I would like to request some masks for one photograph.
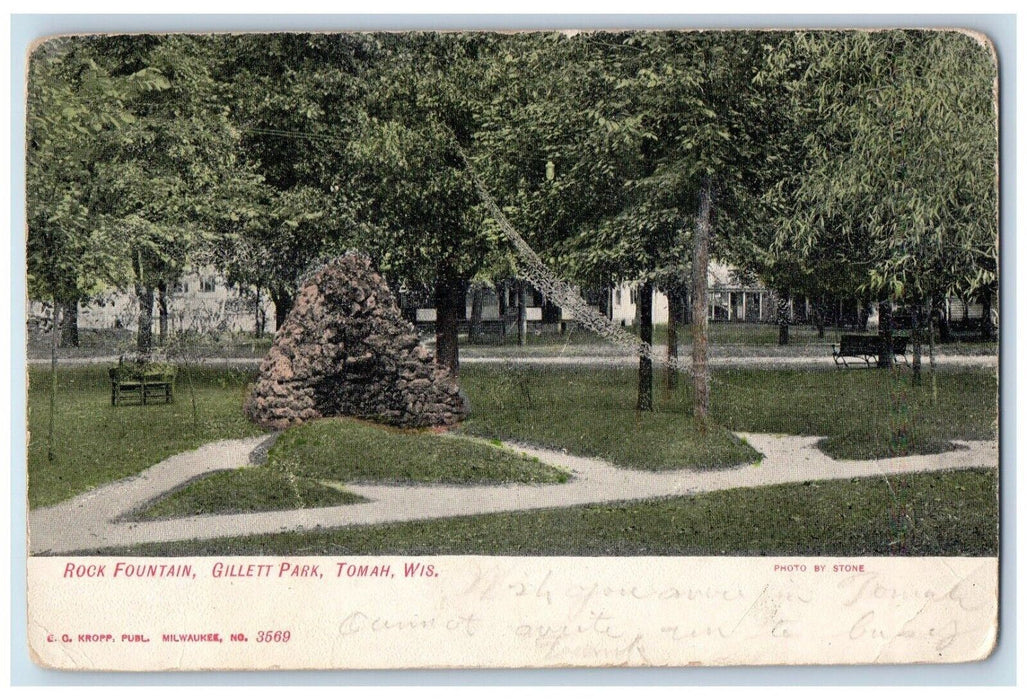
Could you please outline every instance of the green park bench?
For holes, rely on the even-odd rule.
[[[849,367],[846,358],[860,359],[864,361],[868,369],[872,358],[876,364],[880,356],[884,340],[881,335],[842,334],[839,345],[832,345],[832,354],[837,367]],[[892,336],[892,349],[893,355],[896,359],[901,358],[904,363],[908,365],[906,350],[908,340],[907,336]]]
[[[129,397],[137,397],[141,405],[150,404],[154,398],[163,399],[165,403],[172,403],[174,396],[174,382],[176,370],[173,365],[153,364],[138,365],[130,364],[120,364],[109,369],[111,384],[111,404],[115,407]]]

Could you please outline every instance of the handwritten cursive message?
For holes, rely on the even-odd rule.
[[[864,558],[839,560],[812,558],[619,558],[349,557],[287,558],[256,557],[144,559],[32,557],[29,561],[29,629],[31,650],[40,663],[59,668],[149,670],[165,669],[648,666],[768,664],[959,662],[982,658],[990,652],[997,635],[997,560],[993,558]]]

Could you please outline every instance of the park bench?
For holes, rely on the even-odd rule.
[[[140,405],[145,405],[155,398],[162,398],[166,404],[172,402],[174,397],[174,389],[175,367],[170,365],[154,364],[139,365],[135,364],[120,364],[109,369],[111,384],[111,405],[116,406],[128,397],[138,397]]]
[[[849,367],[846,358],[862,359],[869,369],[871,358],[876,363],[880,356],[884,337],[877,335],[842,334],[839,345],[832,345],[832,354],[837,367]],[[902,359],[904,363],[908,365],[908,361],[906,357],[906,348],[908,340],[907,336],[892,336],[892,349],[893,357]]]

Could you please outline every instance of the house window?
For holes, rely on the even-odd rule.
[[[215,291],[216,285],[215,279],[212,277],[205,277],[201,279],[201,292],[207,293],[211,293]]]
[[[622,302],[622,293],[620,289],[618,288],[615,292],[615,304],[619,306]]]
[[[185,294],[189,292],[189,283],[180,281],[174,284],[173,289],[174,294]]]

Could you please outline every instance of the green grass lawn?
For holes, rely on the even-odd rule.
[[[139,472],[165,458],[214,440],[258,435],[262,431],[243,417],[242,404],[256,369],[204,368],[181,369],[176,382],[176,402],[168,404],[110,406],[106,366],[59,367],[54,463],[47,461],[49,368],[29,370],[29,507],[46,506],[101,485]],[[553,482],[566,480],[567,474],[514,452],[469,440],[448,438],[426,432],[393,431],[363,423],[339,419],[313,423],[287,431],[270,454],[267,470],[222,473],[197,482],[151,511],[152,516],[300,507],[280,500],[280,473],[288,473],[307,480],[313,502],[338,500],[338,492],[315,483],[319,480],[342,481],[443,482]],[[231,485],[241,505],[236,506],[213,492]],[[267,495],[262,506],[258,502],[260,477]],[[196,421],[192,412],[193,395],[196,402]]]
[[[262,431],[243,417],[242,407],[247,385],[255,377],[255,369],[205,368],[180,369],[176,382],[176,401],[171,404],[111,407],[110,386],[106,366],[59,367],[53,464],[47,458],[50,369],[30,367],[28,398],[29,415],[28,476],[29,505],[34,508],[55,503],[98,486],[136,473],[170,456],[215,440],[259,435]],[[192,409],[192,394],[196,401],[195,421]]]
[[[857,332],[828,326],[822,339],[816,329],[810,325],[793,325],[789,327],[789,345],[778,346],[778,325],[765,323],[711,322],[708,330],[711,356],[799,356],[830,357],[831,345],[840,343],[840,335]],[[495,337],[489,337],[480,344],[471,344],[466,335],[461,335],[461,346],[468,356],[539,357],[582,354],[623,355],[625,351],[586,329],[573,327],[564,332],[528,333],[525,346],[518,346],[516,334],[506,334],[499,343]],[[999,343],[961,340],[945,343],[936,342],[936,355],[996,355]],[[687,356],[691,351],[691,327],[686,325],[678,328],[678,342],[680,355]],[[661,349],[665,348],[667,340],[667,324],[654,324],[653,345]],[[926,366],[928,349],[925,340],[922,352]],[[637,326],[626,326],[628,332],[637,332]],[[909,335],[911,331],[903,330],[899,334]],[[908,349],[912,358],[912,345]]]
[[[917,556],[996,556],[998,549],[997,470],[976,469],[892,477],[813,482],[731,490],[690,497],[456,518],[402,524],[147,545],[103,551],[106,555],[170,556],[282,555],[300,552],[306,555],[423,555],[468,554],[562,556],[573,555],[751,555],[818,556],[900,555]]]
[[[983,370],[944,371],[938,374],[938,403],[932,406],[929,386],[912,387],[908,372],[848,371],[727,370],[715,372],[711,408],[716,427],[702,436],[692,425],[689,382],[683,381],[674,393],[662,388],[662,373],[657,372],[656,411],[650,414],[634,411],[637,375],[632,369],[466,366],[460,378],[472,404],[472,416],[459,430],[465,434],[519,441],[602,458],[623,466],[650,469],[719,467],[757,460],[756,453],[733,438],[727,430],[815,435],[827,437],[822,449],[839,458],[870,458],[939,451],[955,439],[993,439],[997,412],[995,375]],[[167,457],[213,440],[258,435],[260,430],[244,419],[240,406],[256,369],[196,368],[178,373],[175,404],[110,407],[106,366],[60,368],[54,463],[47,461],[49,369],[29,369],[29,507],[52,504],[100,485],[138,472]],[[537,465],[486,446],[386,432],[352,423],[346,432],[331,422],[286,434],[271,458],[302,464],[305,478],[330,481],[391,480],[396,481],[543,480],[556,478]],[[422,470],[414,469],[403,453],[419,455]],[[193,420],[189,376],[198,412]],[[468,455],[490,449],[488,461]],[[428,464],[447,464],[440,473]],[[365,454],[375,459],[354,459]]]
[[[463,367],[460,379],[472,403],[472,416],[459,428],[471,434],[493,436],[565,449],[573,453],[601,457],[619,465],[649,469],[722,466],[755,459],[749,447],[734,442],[728,431],[827,436],[823,449],[836,458],[863,459],[948,450],[951,439],[993,439],[997,410],[997,384],[993,373],[979,370],[947,371],[938,375],[938,403],[932,406],[930,386],[914,387],[907,371],[726,370],[714,372],[710,413],[718,426],[704,435],[697,432],[691,418],[691,386],[686,376],[672,393],[662,386],[663,375],[658,371],[654,413],[633,411],[637,388],[637,374],[634,369],[471,366]]]
[[[569,474],[518,452],[481,441],[435,434],[429,431],[401,431],[350,419],[320,420],[288,429],[270,450],[266,465],[217,473],[193,482],[154,504],[140,514],[143,519],[217,513],[252,512],[330,506],[358,502],[363,499],[344,490],[343,484],[363,482],[386,483],[562,483],[569,479]]]
[[[938,372],[938,402],[932,402],[932,391],[926,375],[923,386],[914,386],[910,372],[868,370],[805,372],[799,370],[773,371],[729,370],[715,373],[711,411],[717,420],[732,430],[826,436],[820,449],[838,459],[866,459],[933,453],[950,449],[950,440],[963,439],[987,440],[996,438],[998,385],[994,371],[966,369]]]
[[[351,419],[338,418],[321,420],[292,428],[283,434],[269,452],[268,467],[308,478],[338,482],[415,483],[563,483],[570,475],[516,451],[482,441],[421,431],[393,429]]]
[[[779,336],[778,325],[765,323],[711,322],[709,326],[709,341],[712,346],[722,345],[763,346],[778,346]],[[822,345],[837,342],[840,331],[832,328],[826,329],[824,338],[819,338],[816,327],[805,325],[791,325],[789,329],[789,344],[801,346],[806,345]],[[655,324],[654,329],[654,344],[666,344],[667,324]],[[691,327],[687,325],[678,328],[678,341],[683,344],[691,344]]]
[[[636,412],[632,381],[637,382],[636,375],[630,371],[588,368],[558,369],[523,367],[508,368],[469,366],[462,371],[461,381],[471,401],[471,416],[457,429],[468,434],[512,440],[557,449],[565,449],[573,454],[598,457],[624,467],[657,470],[688,468],[715,469],[756,461],[760,454],[721,427],[715,426],[699,432],[689,414],[664,406],[653,412]]]
[[[920,555],[995,554],[997,518],[996,469],[983,469],[896,477],[816,482],[720,492],[694,497],[460,518],[429,522],[140,547],[128,551],[134,554],[409,553],[556,554],[901,554]],[[912,387],[908,372],[737,370],[715,372],[711,407],[717,427],[702,437],[692,426],[688,381],[669,393],[657,371],[656,411],[650,414],[633,411],[637,376],[631,369],[466,366],[460,379],[472,405],[472,417],[459,429],[466,434],[518,440],[603,457],[618,464],[654,469],[685,466],[711,467],[755,458],[752,448],[734,441],[726,430],[824,435],[826,449],[840,457],[863,457],[929,451],[954,439],[994,439],[997,387],[993,373],[979,369],[939,372],[937,405],[931,403],[929,386]],[[219,473],[193,483],[148,508],[144,517],[156,518],[195,513],[237,512],[349,503],[358,498],[339,485],[346,481],[560,481],[566,475],[493,445],[450,436],[386,429],[351,420],[331,419],[289,430],[271,451],[267,466]],[[46,461],[48,370],[30,369],[29,489],[31,507],[53,503],[101,484],[138,472],[168,456],[212,440],[253,435],[261,432],[242,417],[241,404],[254,370],[202,368],[191,372],[198,417],[194,423],[187,374],[179,372],[176,404],[111,407],[105,366],[60,369],[56,461]]]
[[[205,514],[260,512],[291,509],[324,507],[361,502],[362,498],[341,488],[334,487],[309,478],[299,477],[265,467],[248,467],[213,474],[193,482],[153,504],[136,515],[140,519],[155,519]]]

